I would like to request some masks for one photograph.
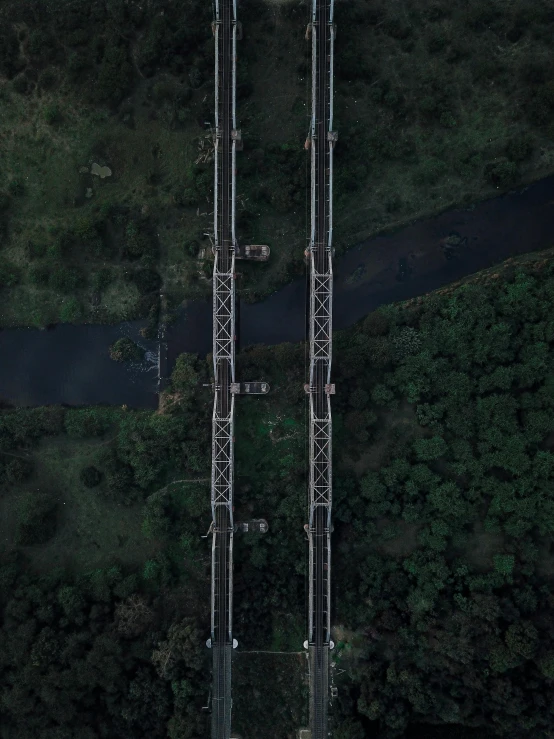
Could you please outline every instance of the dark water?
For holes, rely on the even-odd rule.
[[[376,237],[354,247],[335,261],[334,328],[345,328],[379,306],[421,295],[511,257],[554,246],[554,175],[518,191],[463,209],[453,210],[408,226],[390,235]],[[60,325],[50,331],[15,329],[0,331],[0,400],[20,406],[61,403],[73,405],[116,404],[139,408],[156,408],[158,383],[158,349],[156,343],[143,340],[137,332],[146,322],[132,322],[113,326],[80,326]],[[240,304],[239,338],[241,347],[257,343],[273,344],[304,339],[306,322],[306,279],[299,278],[259,304]],[[162,357],[161,366],[168,375],[176,357],[184,351],[206,355],[212,347],[212,301],[188,302],[166,333],[167,361]],[[108,346],[123,334],[131,337],[149,351],[146,361],[135,365],[118,364],[109,359]]]
[[[134,321],[111,326],[99,325],[76,326],[61,324],[48,330],[26,329],[0,330],[0,400],[18,406],[32,406],[61,403],[71,405],[126,405],[130,407],[157,408],[158,346],[157,341],[147,341],[140,336],[139,329],[146,323]],[[110,359],[108,351],[110,345],[123,335],[131,338],[145,350],[144,361],[134,363],[119,363]]]

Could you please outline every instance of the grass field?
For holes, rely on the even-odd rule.
[[[102,488],[87,489],[78,475],[85,466],[93,465],[102,471],[101,452],[111,442],[95,439],[74,439],[64,436],[42,439],[32,457],[35,467],[34,474],[29,480],[6,493],[1,499],[0,536],[5,549],[16,547],[16,539],[19,505],[24,496],[46,491],[57,502],[55,535],[44,543],[23,548],[35,568],[43,573],[58,567],[78,573],[118,563],[135,568],[141,566],[157,549],[156,543],[146,539],[141,529],[144,504],[126,506],[106,499],[102,494]]]

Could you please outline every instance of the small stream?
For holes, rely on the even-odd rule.
[[[334,261],[334,329],[344,329],[381,305],[416,297],[512,257],[554,246],[554,175],[519,190],[464,209],[457,209],[411,224],[392,234],[375,237],[353,248]],[[115,325],[58,325],[49,330],[25,329],[0,329],[0,403],[21,406],[32,406],[48,404],[86,405],[109,404],[141,408],[157,408],[158,368],[168,376],[176,358],[182,351],[206,355],[212,347],[212,301],[188,301],[166,333],[167,357],[164,350],[160,361],[158,341],[145,341],[138,332],[147,321],[136,321]],[[240,348],[257,343],[273,344],[304,340],[306,327],[306,278],[298,278],[258,304],[240,304],[238,334]],[[132,337],[145,351],[145,359],[141,363],[120,364],[109,359],[108,347],[120,336]]]

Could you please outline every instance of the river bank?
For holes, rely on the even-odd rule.
[[[334,327],[338,330],[351,325],[380,305],[408,300],[445,286],[508,259],[551,247],[554,219],[554,180],[553,176],[522,189],[466,208],[449,211],[392,233],[371,239],[350,250],[335,260]],[[31,329],[7,329],[0,331],[0,400],[6,404],[28,406],[60,403],[74,405],[115,404],[138,408],[156,408],[158,387],[170,374],[177,356],[184,351],[204,355],[212,350],[212,300],[188,301],[175,313],[173,322],[160,332],[157,340],[147,341],[139,333],[147,321],[134,321],[113,325],[57,325],[46,331]],[[301,341],[305,337],[306,297],[305,277],[300,277],[262,302],[254,304],[241,303],[238,312],[238,348],[258,343],[273,344]],[[126,365],[109,359],[108,346],[122,336],[128,336],[146,351],[143,362]]]

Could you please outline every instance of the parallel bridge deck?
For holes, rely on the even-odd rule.
[[[235,0],[216,0],[214,29],[215,41],[215,115],[214,219],[215,253],[213,280],[213,327],[214,397],[212,447],[212,483],[211,498],[213,531],[212,548],[212,600],[211,641],[213,653],[212,724],[212,739],[229,739],[231,731],[231,665],[232,645],[233,557],[234,397],[230,387],[235,381],[235,164],[236,143],[232,135],[235,125],[236,38],[237,30]]]
[[[334,141],[331,135],[333,111],[333,0],[312,0],[311,36],[312,50],[311,182],[310,285],[310,375],[309,379],[310,415],[309,546],[309,604],[310,722],[312,739],[327,739],[328,735],[331,545],[330,540],[332,492],[332,430],[329,388],[331,378],[333,273],[332,268],[332,158]]]

